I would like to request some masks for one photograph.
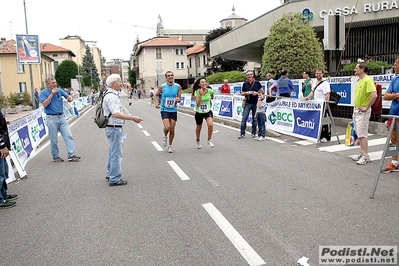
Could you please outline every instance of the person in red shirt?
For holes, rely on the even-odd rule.
[[[224,83],[221,87],[221,93],[224,94],[230,94],[230,85],[228,84],[228,80],[226,79],[225,78]]]

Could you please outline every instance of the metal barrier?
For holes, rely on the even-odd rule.
[[[329,101],[325,101],[324,103],[325,105],[323,109],[321,123],[316,143],[316,148],[318,148],[318,144],[320,143],[320,138],[322,130],[322,126],[325,125],[331,125],[331,138],[332,136],[332,130],[334,130],[336,138],[337,138],[338,144],[340,144],[340,142],[338,134],[336,129],[335,124],[331,110],[330,105],[330,103],[334,103],[335,105],[335,102]],[[327,117],[326,115],[327,112]]]
[[[377,175],[372,190],[370,197],[372,200],[374,197],[375,193],[381,173],[382,168],[384,164],[385,157],[394,156],[398,156],[399,154],[399,146],[397,142],[394,146],[390,143],[391,136],[393,131],[395,127],[398,129],[399,124],[398,123],[399,116],[391,115],[381,115],[382,119],[383,118],[393,119],[392,120],[388,133],[387,139],[385,145],[380,162]],[[396,131],[396,135],[398,138],[398,131],[397,129]]]

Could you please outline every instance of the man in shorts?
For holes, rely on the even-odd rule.
[[[356,133],[359,139],[361,153],[352,159],[356,161],[358,165],[363,165],[370,162],[370,158],[368,154],[368,133],[369,121],[371,114],[371,107],[377,97],[376,89],[374,83],[373,79],[368,75],[368,68],[367,63],[361,62],[356,65],[354,72],[359,78],[359,79],[356,85],[354,103],[354,108],[353,119]]]
[[[177,103],[180,103],[181,99],[181,91],[182,89],[180,85],[174,82],[174,75],[172,71],[167,71],[165,74],[166,80],[167,82],[158,87],[158,89],[155,94],[155,105],[157,109],[160,109],[162,119],[164,127],[164,134],[162,142],[163,146],[166,147],[168,143],[168,133],[169,135],[169,140],[168,153],[173,153],[172,145],[175,134],[175,128],[177,120]],[[162,102],[158,102],[158,96],[162,94],[161,101]]]
[[[388,88],[385,93],[384,98],[386,100],[391,100],[391,104],[389,114],[395,116],[399,115],[399,58],[398,56],[392,67],[396,76],[392,80]],[[392,156],[392,159],[385,168],[381,170],[382,173],[399,172],[399,162],[397,154],[396,156]],[[398,142],[397,135],[397,130],[395,126],[391,136],[391,145],[395,146]]]

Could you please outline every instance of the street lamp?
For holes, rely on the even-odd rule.
[[[78,83],[79,87],[78,89],[80,93],[81,90],[81,86],[82,76],[80,76],[79,58],[79,54],[82,48],[85,48],[85,45],[84,45],[80,47],[77,53],[77,59],[78,71],[78,75],[76,76]]]

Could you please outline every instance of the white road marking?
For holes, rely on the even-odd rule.
[[[144,127],[140,124],[137,124],[137,126],[141,129]]]
[[[340,145],[336,145],[324,147],[317,148],[321,151],[334,152],[348,150],[353,149],[360,148],[360,146],[351,146],[349,147],[344,144],[338,144]],[[386,143],[386,138],[379,138],[377,139],[369,140],[368,143],[369,148],[371,146],[381,145]]]
[[[158,151],[164,151],[164,149],[155,141],[151,141],[151,142],[153,145],[157,150]]]
[[[176,173],[181,179],[181,180],[185,181],[186,180],[190,180],[190,179],[178,165],[173,161],[168,161],[168,163]]]
[[[219,227],[224,233],[227,237],[248,263],[248,264],[252,266],[259,265],[266,265],[265,261],[258,255],[246,241],[235,229],[221,213],[217,209],[212,203],[201,204],[204,208]]]
[[[382,155],[383,151],[378,151],[374,152],[369,152],[370,160],[372,161],[376,161],[381,160]],[[358,156],[356,155],[351,155],[347,157],[353,158],[355,158]],[[388,156],[386,157],[391,157],[389,156]]]
[[[151,135],[145,130],[143,130],[141,131],[145,134],[144,135],[148,137],[149,136]]]
[[[311,145],[315,145],[315,141],[307,140],[302,140],[294,142],[299,145],[306,146]],[[345,141],[345,135],[338,135],[339,140],[341,141]],[[335,135],[331,135],[331,141],[336,141],[336,139],[337,139]],[[374,134],[368,134],[368,136],[372,136]]]

